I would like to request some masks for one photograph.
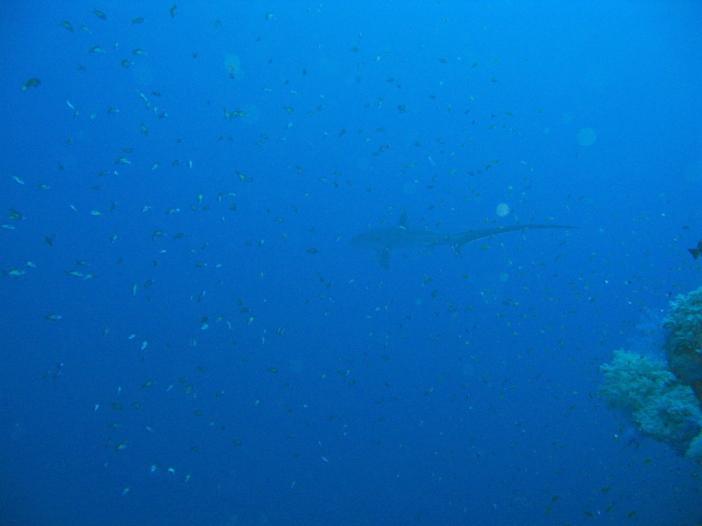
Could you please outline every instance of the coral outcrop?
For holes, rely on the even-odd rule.
[[[601,366],[604,377],[601,394],[611,405],[628,413],[636,426],[643,434],[671,445],[676,451],[702,463],[702,287],[685,295],[678,295],[671,304],[671,311],[662,324],[667,334],[664,345],[666,361],[622,350],[615,351],[613,360]]]
[[[693,387],[698,397],[702,402],[702,287],[684,295],[679,295],[672,301],[670,314],[665,318],[663,325],[667,332],[665,346],[665,350],[670,369],[681,381]]]

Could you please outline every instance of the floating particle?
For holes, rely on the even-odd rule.
[[[501,202],[496,207],[496,215],[499,217],[505,217],[510,214],[511,210],[509,205],[507,203]]]
[[[583,147],[587,147],[591,146],[595,143],[597,139],[597,135],[594,129],[590,128],[582,128],[578,131],[577,138],[578,144]]]
[[[242,71],[240,58],[235,54],[229,53],[225,55],[224,65],[230,79],[238,80],[242,78]]]

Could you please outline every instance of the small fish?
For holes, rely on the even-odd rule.
[[[63,319],[63,316],[59,314],[51,313],[49,314],[47,314],[45,318],[49,321],[59,321]]]
[[[702,240],[699,240],[696,246],[696,247],[688,249],[689,252],[695,260],[699,259],[702,254]]]
[[[144,17],[139,16],[132,19],[131,22],[132,25],[138,25],[144,23],[145,20]]]
[[[27,91],[30,89],[39,87],[41,84],[41,80],[38,78],[34,77],[29,79],[22,85],[21,90],[23,91]]]
[[[104,21],[105,20],[107,20],[107,16],[106,13],[98,9],[95,9],[93,12],[95,16]]]
[[[177,6],[178,5],[174,4],[170,7],[169,11],[171,18],[174,18],[176,16],[177,12]]]
[[[140,48],[136,48],[132,50],[132,54],[136,56],[144,56],[147,54],[146,51]]]
[[[96,46],[91,47],[89,51],[92,54],[104,54],[105,52],[104,48],[103,48],[100,46],[96,45]]]
[[[229,111],[225,109],[224,111],[225,119],[230,120],[238,118],[242,118],[247,116],[247,113],[245,111],[238,109],[234,109],[236,110]]]
[[[25,185],[25,181],[19,177],[17,176],[12,176],[13,179],[16,183],[21,185]]]
[[[66,20],[64,20],[61,22],[61,26],[68,31],[73,32],[75,31],[73,26],[70,21]]]
[[[9,213],[8,214],[8,218],[14,221],[20,221],[24,219],[24,215],[22,213],[15,209],[10,209]]]

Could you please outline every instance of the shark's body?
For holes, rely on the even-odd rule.
[[[408,227],[404,216],[397,225],[392,227],[372,229],[357,235],[351,241],[352,245],[375,251],[379,262],[384,268],[388,268],[391,254],[393,250],[429,248],[439,246],[450,246],[458,253],[465,244],[475,240],[505,233],[538,229],[567,229],[572,227],[563,225],[545,224],[527,224],[468,230],[453,234],[439,233],[427,230],[415,230]]]

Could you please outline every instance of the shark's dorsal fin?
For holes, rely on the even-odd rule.
[[[400,228],[407,229],[408,227],[407,213],[404,210],[400,215],[398,222],[398,225]]]

